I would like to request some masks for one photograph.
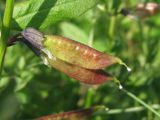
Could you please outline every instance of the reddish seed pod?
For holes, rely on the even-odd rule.
[[[115,79],[113,78],[115,77],[99,69],[106,67],[115,63],[119,63],[124,65],[127,67],[121,60],[113,56],[106,54],[105,54],[85,45],[67,38],[62,37],[58,36],[48,35],[44,35],[38,31],[32,28],[26,28],[22,33],[23,38],[24,38],[23,42],[27,44],[35,53],[43,59],[44,63],[45,64],[51,66],[73,78],[78,80],[81,82],[88,84],[101,84],[109,80]]]
[[[50,65],[60,71],[77,80],[86,84],[90,84],[94,85],[101,84],[107,81],[115,79],[112,77],[114,76],[112,76],[108,73],[107,73],[102,70],[91,70],[87,69],[77,66],[74,65],[63,61],[57,58],[54,60],[48,59],[49,65]]]
[[[92,114],[96,113],[94,112],[103,111],[107,109],[103,106],[96,106],[94,107],[84,109],[78,110],[67,112],[55,114],[42,117],[35,119],[36,120],[89,120]]]

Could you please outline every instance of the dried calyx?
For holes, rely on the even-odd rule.
[[[47,58],[52,59],[50,60],[54,60],[56,59],[48,49],[43,46],[43,42],[45,39],[44,35],[40,32],[35,29],[31,28],[28,28],[26,29],[21,33],[24,39],[22,40],[25,44],[26,43],[27,46],[32,49],[32,50],[36,55],[40,56],[43,61],[45,65],[49,65]]]
[[[49,65],[48,64],[47,56],[50,59],[56,59],[48,49],[43,46],[43,42],[45,39],[44,35],[42,34],[44,33],[42,33],[37,30],[33,28],[29,27],[30,28],[27,28],[20,33],[16,34],[16,35],[9,39],[8,46],[10,46],[14,45],[16,41],[20,41],[25,43],[37,56],[41,57],[41,58],[43,61],[45,65]]]
[[[26,43],[27,46],[31,48],[36,55],[40,56],[42,51],[41,50],[43,49],[43,45],[42,44],[44,39],[44,35],[40,32],[32,28],[29,28],[25,29],[25,30],[21,32],[21,36],[22,35],[24,39],[22,40],[25,44]]]

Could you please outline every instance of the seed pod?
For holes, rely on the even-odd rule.
[[[50,65],[55,68],[64,73],[77,80],[86,84],[93,84],[91,85],[97,84],[101,84],[107,81],[115,79],[114,78],[114,77],[110,75],[111,74],[105,72],[102,70],[92,70],[83,68],[69,63],[63,61],[57,58],[55,60],[49,59],[47,57],[49,64]]]
[[[119,59],[113,56],[106,54],[105,54],[94,49],[90,47],[80,43],[67,38],[61,37],[62,36],[45,35],[45,39],[43,43],[44,47],[48,49],[53,55],[62,60],[67,62],[84,68],[91,69],[100,69],[106,67],[115,63],[121,62],[119,60]]]
[[[119,63],[124,65],[126,66],[121,60],[117,58],[110,55],[105,54],[98,51],[85,45],[69,39],[64,37],[48,35],[44,35],[38,31],[32,28],[28,28],[21,32],[24,39],[23,42],[27,44],[37,55],[41,57],[44,62],[44,64],[51,66],[63,72],[71,77],[88,84],[101,84],[109,80],[114,79],[111,75],[101,70],[100,69],[108,66],[115,63]]]
[[[89,120],[92,115],[97,112],[104,111],[105,111],[106,108],[103,106],[97,106],[93,107],[85,109],[78,110],[67,112],[55,114],[41,117],[34,120]]]

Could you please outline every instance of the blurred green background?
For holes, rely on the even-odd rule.
[[[46,34],[53,34],[62,35],[86,44],[100,51],[114,55],[120,58],[132,68],[132,72],[128,73],[126,69],[122,66],[116,65],[106,69],[117,77],[122,83],[123,87],[150,105],[156,105],[160,104],[160,42],[160,15],[156,15],[147,19],[138,21],[132,20],[127,17],[115,13],[125,7],[130,7],[134,6],[140,2],[160,2],[156,0],[100,0],[99,4],[82,15],[71,20],[63,21],[57,23],[49,27],[43,31]],[[31,50],[22,43],[18,43],[12,47],[8,47],[5,61],[3,75],[0,79],[0,120],[22,120],[35,118],[50,114],[78,109],[98,105],[104,105],[110,109],[121,109],[141,106],[139,103],[128,96],[116,87],[115,83],[109,82],[96,88],[91,86],[84,85],[60,72],[52,68],[45,66],[39,58],[34,55]],[[98,120],[159,120],[150,110],[145,110],[142,111],[126,112],[111,114],[107,113],[101,116],[97,116],[93,119]],[[1,0],[0,11],[2,13],[5,3],[6,2]],[[14,34],[15,30],[10,33]],[[160,113],[160,108],[158,109]]]

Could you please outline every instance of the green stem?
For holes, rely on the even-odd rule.
[[[109,32],[108,33],[110,38],[113,39],[115,27],[116,21],[116,16],[112,16],[111,19],[109,28]]]
[[[151,106],[147,104],[143,101],[130,92],[124,89],[121,90],[128,95],[130,97],[138,102],[146,108],[152,112],[157,116],[160,118],[160,113],[159,113],[151,107]]]
[[[93,45],[94,33],[94,28],[93,27],[91,31],[90,31],[88,44],[91,48]]]
[[[93,17],[92,24],[93,27],[92,28],[89,35],[88,45],[91,47],[93,47],[93,43],[94,35],[94,27],[96,22],[96,18]]]
[[[114,41],[112,40],[114,40],[115,32],[116,20],[116,16],[111,16],[111,18],[108,31],[109,41],[108,40],[109,44],[109,47],[108,45],[109,49],[110,51],[113,46]]]
[[[3,66],[3,63],[6,50],[7,42],[7,41],[9,37],[11,22],[13,10],[14,4],[14,0],[6,0],[6,5],[3,19],[1,32],[0,47],[0,74],[1,74]]]
[[[94,94],[94,89],[93,88],[89,88],[87,92],[85,101],[84,106],[86,108],[90,107],[92,103]]]
[[[140,112],[146,110],[146,108],[142,106],[137,106],[139,107],[133,107],[121,109],[110,109],[106,111],[101,111],[94,113],[97,115],[103,115],[110,114],[110,115],[114,114],[127,113]],[[150,106],[154,109],[158,109],[156,110],[160,109],[160,105],[156,104],[154,104]]]

